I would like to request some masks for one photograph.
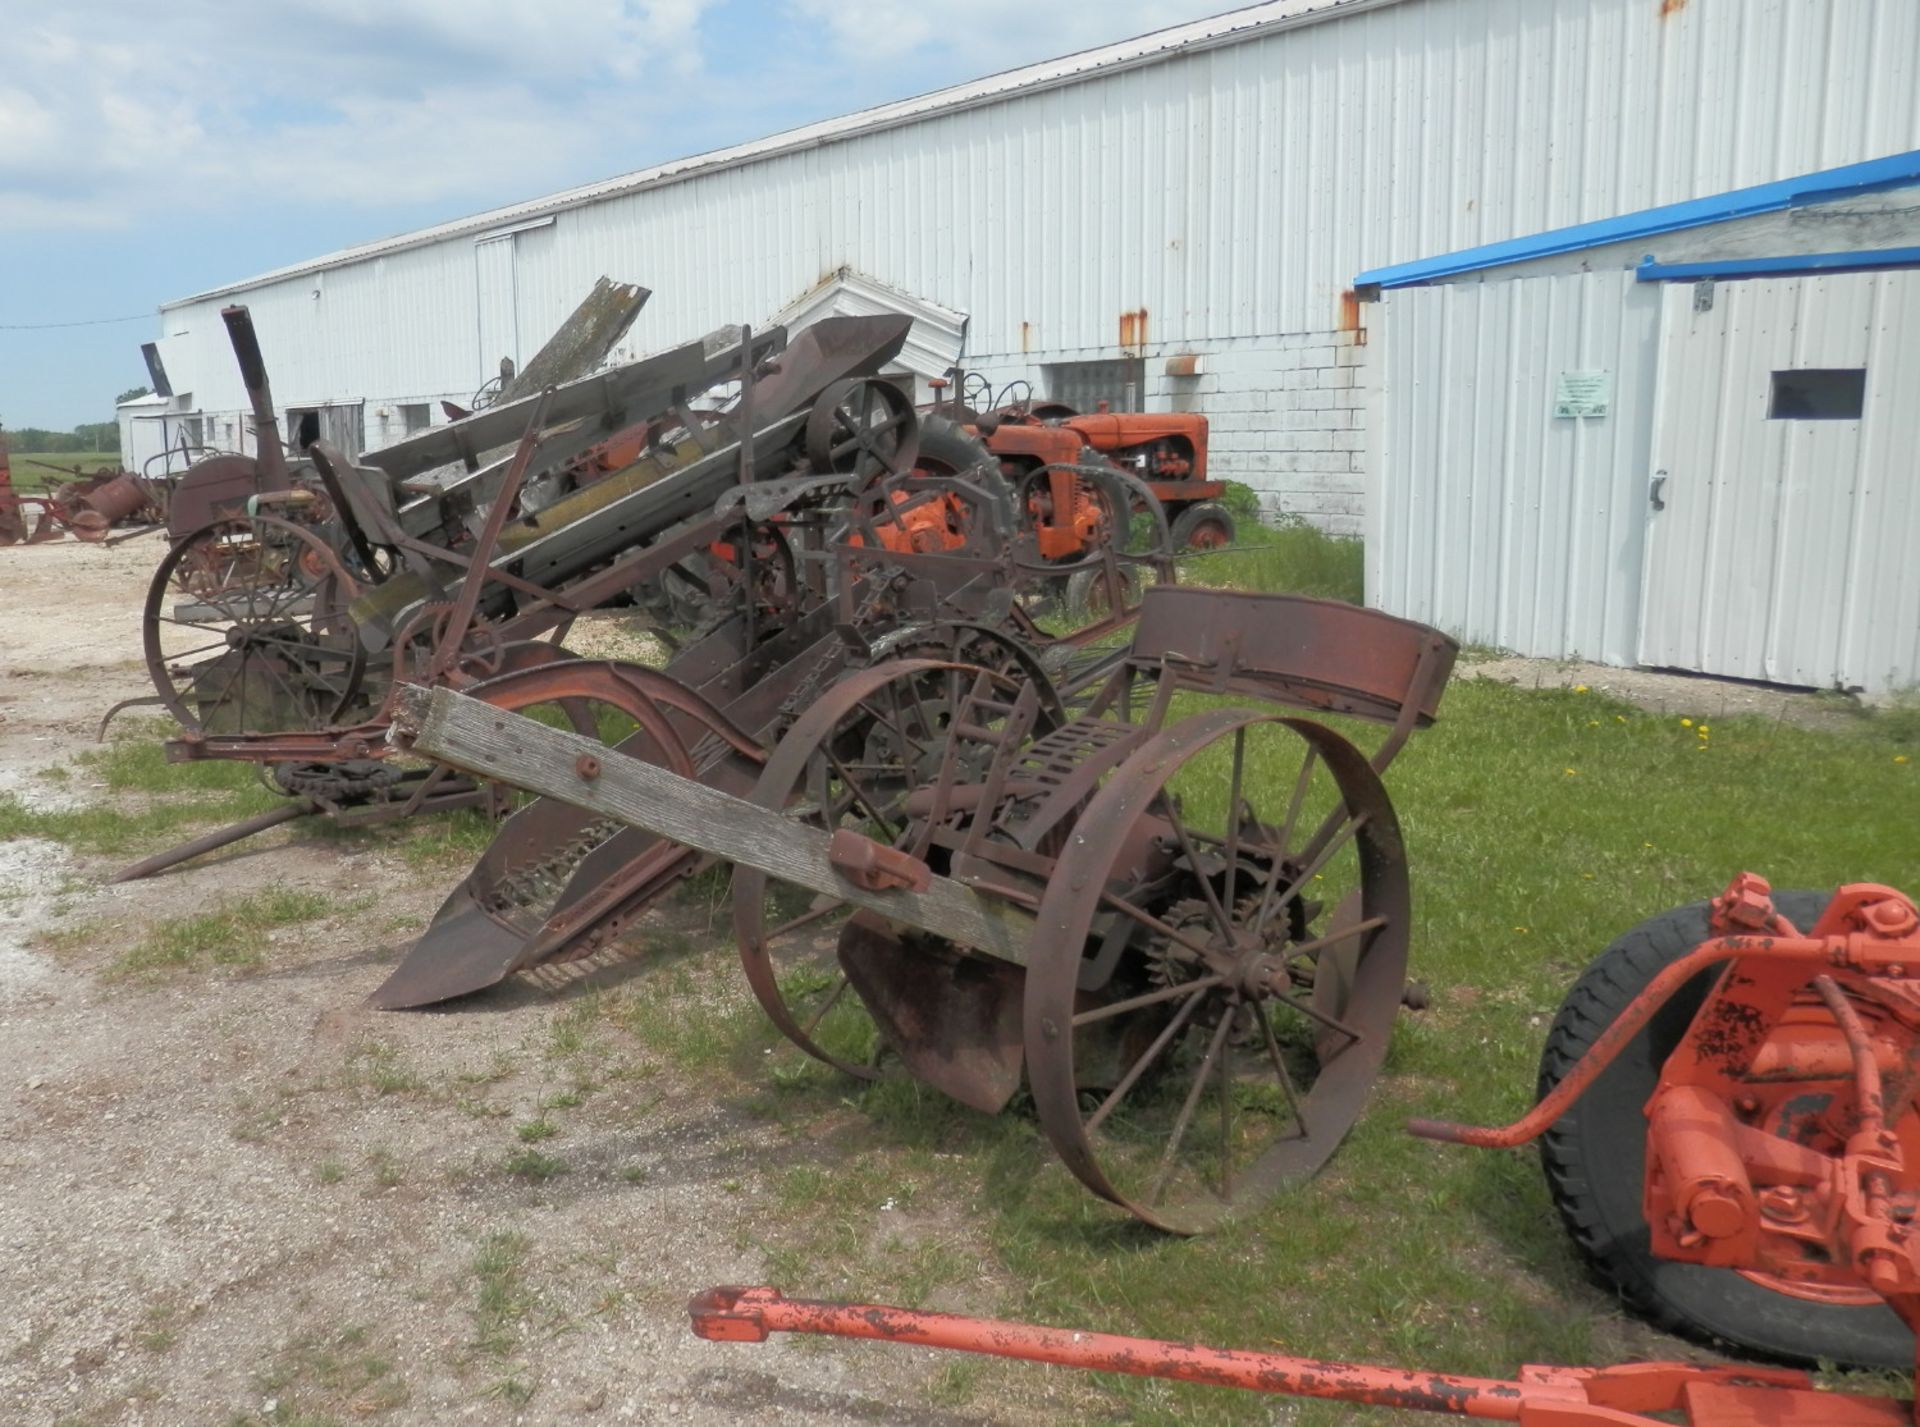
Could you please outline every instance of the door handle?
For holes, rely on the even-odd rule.
[[[1649,495],[1652,508],[1657,512],[1666,509],[1666,503],[1663,497],[1663,491],[1668,478],[1668,472],[1663,469],[1655,473],[1650,484]]]

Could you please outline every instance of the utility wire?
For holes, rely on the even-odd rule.
[[[139,321],[151,321],[155,314],[144,313],[130,316],[77,321],[21,324],[0,324],[0,331],[17,331],[44,330],[118,324]]]

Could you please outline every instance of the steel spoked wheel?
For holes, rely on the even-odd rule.
[[[956,712],[982,689],[1012,699],[1011,682],[975,665],[909,658],[876,666],[844,677],[787,732],[767,764],[750,799],[763,807],[785,809],[796,822],[828,832],[847,828],[918,857],[926,852],[928,823],[914,796],[916,790],[935,788],[952,759],[947,781],[974,771],[984,747],[950,739]],[[840,957],[843,932],[858,924],[869,938],[892,936],[891,929],[839,899],[795,887],[754,869],[737,867],[732,881],[734,924],[747,980],[768,1016],[789,1040],[814,1057],[853,1076],[872,1079],[877,1033],[850,984]]]
[[[855,378],[834,383],[818,398],[809,418],[806,434],[808,457],[815,471],[821,474],[848,474],[867,480],[912,470],[919,451],[918,418],[906,393],[892,383],[880,378]]]
[[[323,728],[341,720],[355,705],[365,670],[365,651],[346,609],[359,588],[331,547],[311,530],[278,517],[259,515],[220,518],[180,538],[163,558],[150,585],[143,617],[143,640],[148,668],[161,701],[185,729],[214,733],[269,732]]]
[[[1257,1205],[1322,1166],[1353,1124],[1382,1065],[1405,984],[1409,931],[1408,878],[1397,821],[1379,779],[1352,743],[1314,722],[1230,709],[1195,716],[1151,738],[1111,776],[1080,817],[1039,909],[1023,1014],[1028,1072],[1043,1130],[1071,1171],[1095,1193],[1161,1229],[1192,1234]]]

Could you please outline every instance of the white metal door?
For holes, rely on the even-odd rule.
[[[502,358],[512,359],[517,371],[521,361],[518,346],[515,259],[515,236],[510,233],[478,241],[475,246],[478,347],[478,382],[485,383],[500,375]]]
[[[1642,664],[1807,686],[1846,685],[1845,651],[1867,518],[1862,443],[1879,407],[1902,399],[1875,373],[1876,313],[1889,273],[1672,286],[1665,291],[1659,397],[1654,430],[1647,567],[1639,655]],[[1778,399],[1776,374],[1811,370],[1866,370],[1861,418],[1804,419],[1798,401]]]
[[[364,448],[364,403],[357,402],[327,405],[319,409],[320,435],[350,458],[359,456]]]

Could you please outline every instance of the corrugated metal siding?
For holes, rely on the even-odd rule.
[[[1367,600],[1386,611],[1429,622],[1467,640],[1534,656],[1632,664],[1636,651],[1650,443],[1658,364],[1659,290],[1634,283],[1631,273],[1616,272],[1406,290],[1388,294],[1377,330],[1385,351],[1380,453],[1367,501]],[[1605,418],[1555,418],[1554,386],[1561,371],[1609,370],[1614,378],[1613,414]]]
[[[1857,687],[1877,692],[1920,681],[1920,570],[1911,554],[1920,541],[1920,486],[1913,465],[1920,425],[1920,274],[1880,274],[1721,284],[1710,311],[1695,311],[1689,288],[1666,290],[1662,409],[1653,449],[1655,464],[1668,471],[1668,508],[1655,518],[1647,584],[1648,618],[1638,654],[1643,662],[1802,685]],[[1769,420],[1771,374],[1777,370],[1866,367],[1868,384],[1861,420]]]
[[[1361,269],[1738,187],[1920,146],[1920,7],[1911,0],[1693,0],[1670,13],[1658,0],[1409,0],[730,169],[560,213],[545,255],[518,271],[522,331],[549,331],[601,272],[649,284],[657,295],[636,329],[635,345],[650,348],[776,311],[841,265],[973,315],[969,352],[983,360],[1021,353],[1117,353],[1119,314],[1146,308],[1150,354],[1192,341],[1332,329],[1340,292]],[[308,276],[241,293],[254,308],[282,400],[462,392],[476,384],[472,240],[462,237],[324,273],[318,301]],[[210,408],[241,405],[212,302],[170,310],[164,325],[192,330],[195,396]]]

